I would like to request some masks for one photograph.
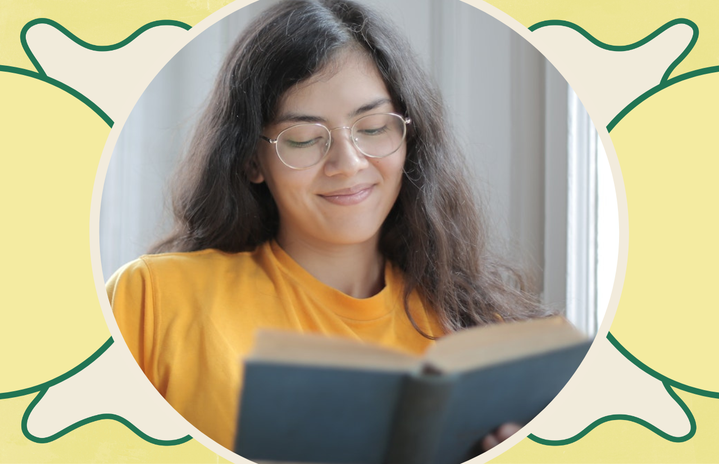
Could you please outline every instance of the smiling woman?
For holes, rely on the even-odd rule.
[[[543,316],[548,312],[522,287],[520,276],[490,252],[475,196],[467,180],[465,163],[448,129],[439,95],[396,28],[367,7],[346,0],[286,0],[265,11],[246,29],[229,52],[177,176],[173,198],[175,230],[148,254],[119,269],[107,282],[108,293],[118,325],[131,352],[157,390],[198,429],[226,447],[232,448],[242,374],[237,362],[250,351],[257,328],[275,328],[347,337],[417,353],[423,352],[444,334],[472,326]]]
[[[390,99],[388,91],[376,67],[366,54],[358,50],[341,52],[332,66],[322,73],[288,91],[279,104],[276,121],[266,126],[265,133],[280,133],[275,149],[268,144],[260,145],[257,172],[251,179],[255,183],[266,182],[279,211],[279,227],[276,238],[278,244],[304,268],[319,279],[349,295],[360,298],[370,297],[383,287],[382,258],[379,248],[380,227],[396,202],[401,186],[406,153],[404,140],[405,122],[401,116],[391,116],[396,110]],[[309,164],[300,158],[310,156],[313,164],[300,169],[288,169],[288,161],[296,162],[300,167]],[[370,157],[361,147],[381,149]],[[352,262],[352,266],[342,265],[338,258]],[[297,125],[300,120],[311,123]],[[334,128],[330,131],[322,123]]]

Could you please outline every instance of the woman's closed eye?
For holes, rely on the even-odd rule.
[[[369,137],[382,135],[391,129],[386,125],[380,127],[376,127],[362,128],[357,130],[358,135],[363,136],[369,136]]]
[[[284,141],[287,147],[293,149],[297,149],[308,148],[322,142],[325,139],[322,137],[315,137],[310,139],[304,140],[295,140],[289,139]]]

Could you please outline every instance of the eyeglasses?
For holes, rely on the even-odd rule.
[[[411,123],[410,119],[394,113],[383,113],[364,116],[360,118],[350,127],[346,126],[329,129],[324,125],[317,123],[303,123],[290,126],[279,133],[275,140],[261,135],[262,139],[274,145],[279,159],[287,166],[293,169],[304,169],[315,165],[325,158],[332,143],[332,132],[339,129],[349,129],[352,141],[357,150],[367,157],[376,158],[382,158],[390,155],[399,149],[406,137],[407,125]]]

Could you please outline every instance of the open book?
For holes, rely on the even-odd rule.
[[[563,318],[553,318],[478,327],[445,336],[421,357],[350,340],[313,335],[271,331],[259,331],[254,350],[245,361],[245,376],[235,450],[240,455],[255,460],[325,463],[426,463],[455,464],[474,456],[476,442],[501,424],[508,422],[526,423],[542,410],[563,387],[583,359],[591,342]]]

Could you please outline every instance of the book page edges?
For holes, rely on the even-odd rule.
[[[322,335],[263,329],[256,332],[254,348],[246,358],[247,362],[266,362],[280,364],[305,365],[357,369],[382,370],[408,372],[418,371],[421,367],[422,362],[421,358],[396,350],[349,339]]]
[[[425,362],[435,370],[447,373],[464,371],[502,363],[571,346],[587,341],[586,337],[562,317],[557,316],[549,318],[507,323],[502,323],[465,330],[443,338],[434,346],[428,350],[425,356]]]

